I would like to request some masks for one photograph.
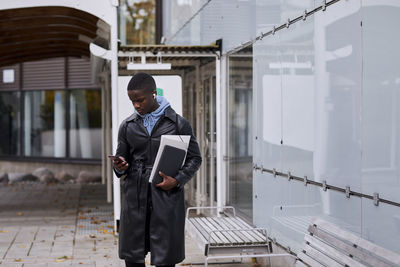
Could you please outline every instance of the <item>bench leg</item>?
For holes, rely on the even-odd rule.
[[[219,256],[210,256],[206,257],[205,262],[205,267],[208,267],[208,260],[213,259],[225,259],[244,258],[253,258],[272,257],[292,257],[293,259],[297,259],[297,257],[291,254],[285,253],[281,253],[283,254],[261,254],[247,255],[249,254],[243,255],[237,255]]]

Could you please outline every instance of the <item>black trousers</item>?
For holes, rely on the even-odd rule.
[[[151,189],[151,185],[149,184],[148,188],[147,197],[148,199],[146,209],[146,214],[145,233],[145,247],[146,255],[150,250],[150,236],[149,231],[150,219],[153,207],[152,206]],[[136,263],[125,261],[126,267],[145,267],[145,263]],[[171,265],[158,265],[155,267],[175,267],[175,264]]]

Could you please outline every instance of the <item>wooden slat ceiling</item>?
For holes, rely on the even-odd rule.
[[[33,8],[28,8],[0,10],[0,66],[6,66],[28,61],[37,60],[55,57],[89,57],[90,53],[89,48],[89,43],[94,42],[106,48],[109,41],[109,36],[110,28],[97,17],[85,12],[76,9],[64,7],[35,7]]]

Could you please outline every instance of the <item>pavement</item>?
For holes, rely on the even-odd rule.
[[[124,262],[117,257],[118,238],[113,231],[113,207],[111,203],[106,203],[106,186],[99,184],[44,184],[31,182],[11,185],[0,185],[0,266],[21,267],[76,267],[104,267],[125,266]],[[205,258],[202,250],[197,246],[195,241],[186,233],[186,260],[176,266],[202,266]],[[237,264],[209,264],[209,266],[239,267],[252,266],[249,262]],[[150,266],[148,256],[145,265]]]

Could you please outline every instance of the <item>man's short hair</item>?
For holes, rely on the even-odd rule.
[[[156,84],[154,78],[150,75],[146,73],[141,72],[134,75],[129,82],[127,89],[128,91],[133,90],[146,90],[150,92],[152,92],[156,90]]]

